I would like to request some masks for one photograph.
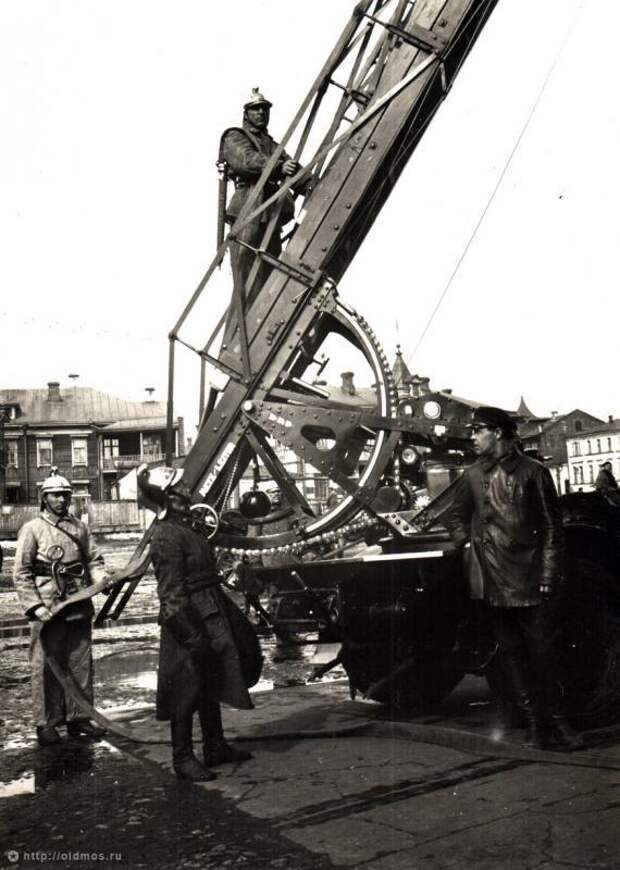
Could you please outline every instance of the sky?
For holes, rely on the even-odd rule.
[[[212,258],[215,248],[218,144],[222,129],[238,123],[251,86],[260,86],[273,102],[270,130],[279,139],[341,31],[354,5],[353,0],[227,0],[226,4],[192,0],[5,0],[0,5],[0,239],[1,387],[43,387],[50,379],[98,388],[129,399],[146,398],[145,387],[155,387],[154,398],[166,399],[168,333]],[[430,377],[432,387],[514,409],[522,394],[536,415],[581,408],[604,418],[620,414],[616,377],[619,314],[617,278],[620,127],[615,36],[620,22],[617,0],[502,0],[338,289],[372,324],[391,360],[398,341],[412,371]],[[193,423],[197,406],[197,363],[183,355],[178,366],[176,411]],[[227,291],[228,273],[224,268],[205,304],[215,306]]]

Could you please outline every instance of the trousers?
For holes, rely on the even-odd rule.
[[[90,617],[82,617],[71,621],[60,615],[45,625],[45,652],[40,638],[44,623],[34,622],[31,626],[30,658],[32,702],[34,724],[39,727],[59,725],[86,718],[71,696],[67,695],[52,673],[47,663],[47,655],[52,655],[64,672],[71,673],[86,699],[92,704],[93,698],[92,626]]]

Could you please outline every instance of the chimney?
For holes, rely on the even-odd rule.
[[[608,417],[608,423],[612,423],[614,422],[614,418],[612,414],[609,414]]]
[[[423,380],[417,374],[412,376],[410,384],[411,388],[411,396],[414,398],[419,398],[421,394],[420,387]]]
[[[62,400],[60,392],[60,382],[48,382],[48,401],[52,402],[52,401],[56,402]]]
[[[342,381],[341,388],[342,392],[352,396],[356,394],[356,390],[353,381],[354,373],[349,371],[341,373],[341,377]]]
[[[424,395],[430,392],[430,377],[421,377],[420,380],[420,395]]]

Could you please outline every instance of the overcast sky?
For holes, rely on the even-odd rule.
[[[167,334],[213,256],[218,177],[214,165],[221,130],[242,120],[240,108],[251,86],[259,85],[274,103],[270,132],[280,137],[355,5],[351,0],[229,0],[225,3],[189,0],[4,0],[0,5],[0,110],[4,128],[0,143],[0,264],[2,351],[1,387],[35,387],[79,372],[79,383],[130,398],[143,398],[145,386],[155,386],[157,399],[166,397]],[[599,415],[620,414],[616,378],[619,313],[617,283],[620,126],[616,38],[620,17],[617,0],[500,0],[482,36],[341,285],[340,292],[373,324],[391,359],[397,340],[409,358],[482,216],[486,212],[452,284],[409,366],[439,387],[452,387],[456,393],[514,409],[522,393],[536,414],[579,407]],[[191,419],[194,383],[183,375],[178,410]],[[495,197],[491,197],[517,144]]]

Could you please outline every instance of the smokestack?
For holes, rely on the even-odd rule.
[[[421,394],[420,388],[422,381],[418,374],[412,376],[410,384],[411,386],[411,396],[414,398],[419,398]]]
[[[353,372],[348,371],[341,373],[341,377],[342,381],[341,388],[342,392],[352,396],[356,394],[356,390],[353,382],[354,374]]]
[[[48,401],[53,402],[61,401],[60,386],[60,382],[48,382]]]
[[[614,422],[614,418],[612,414],[611,414],[609,415],[608,416],[608,423],[612,423]]]

